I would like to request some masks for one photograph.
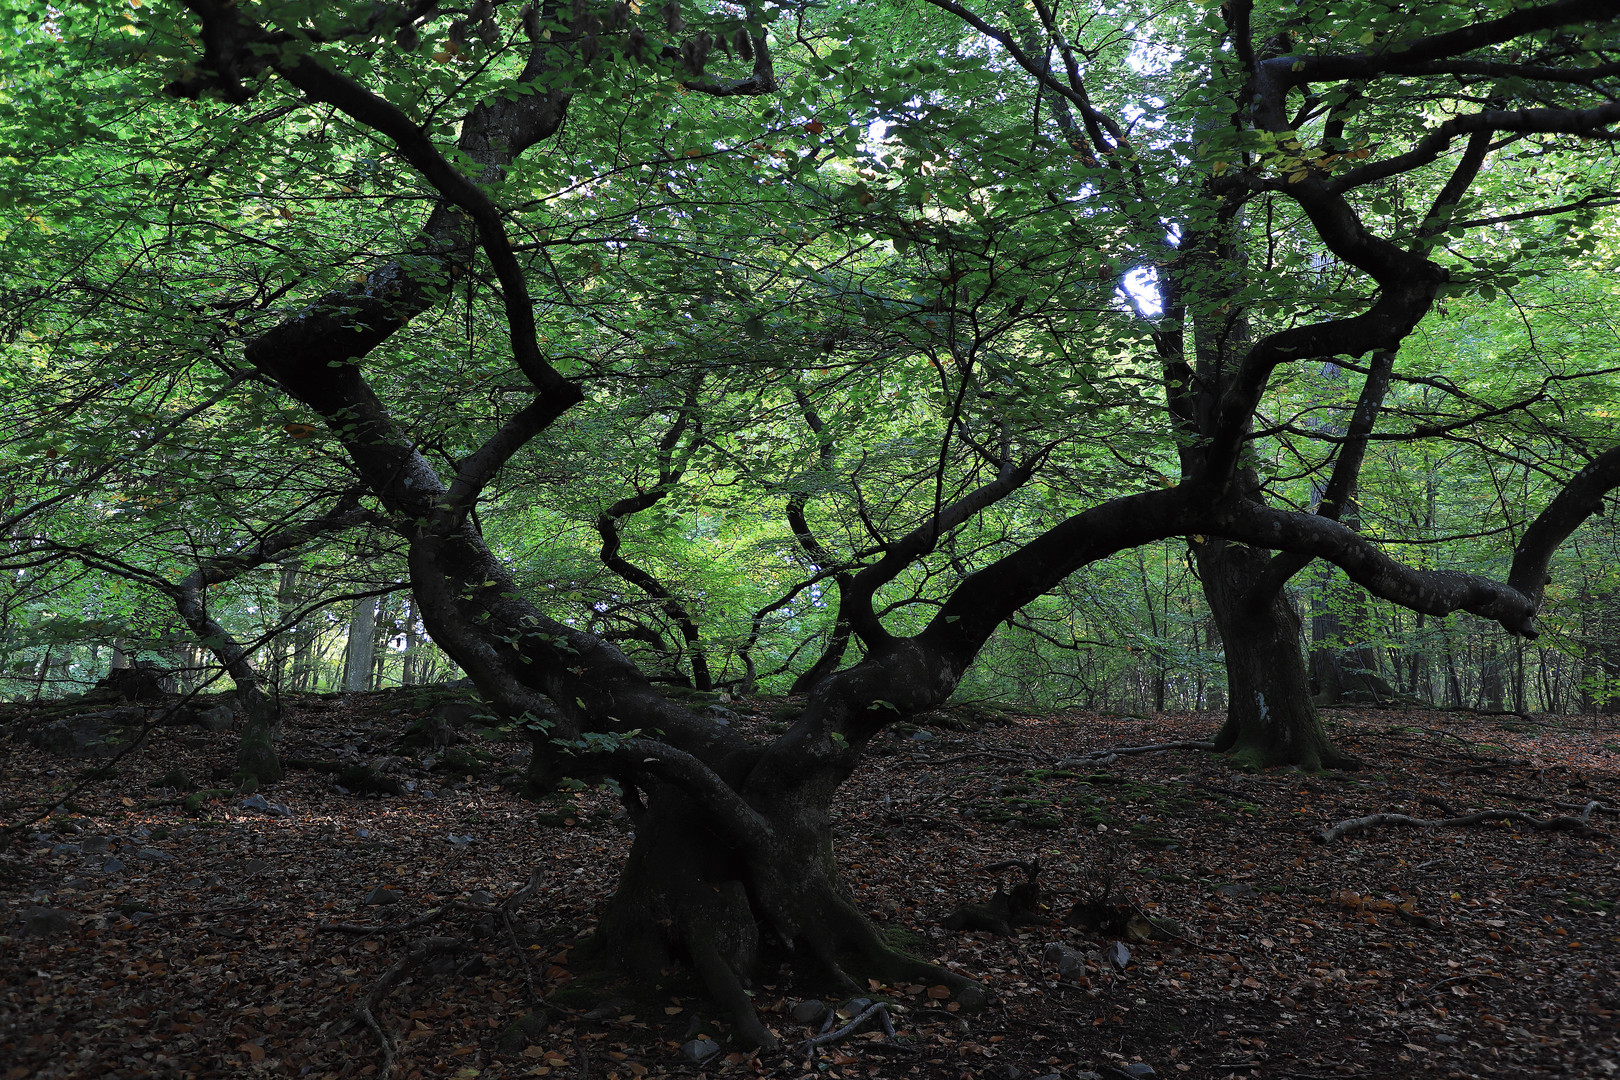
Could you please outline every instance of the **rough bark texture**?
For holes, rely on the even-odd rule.
[[[1255,587],[1269,561],[1269,553],[1221,540],[1211,540],[1194,546],[1204,592],[1212,610],[1225,652],[1229,696],[1227,717],[1215,740],[1215,750],[1226,753],[1237,763],[1257,769],[1289,764],[1307,770],[1348,767],[1355,763],[1334,749],[1311,700],[1303,650],[1300,613],[1286,590],[1273,590],[1269,596],[1257,595]]]
[[[371,688],[372,669],[376,643],[376,624],[378,601],[375,596],[356,598],[352,604],[346,644],[344,678],[344,689],[350,691],[365,691]]]

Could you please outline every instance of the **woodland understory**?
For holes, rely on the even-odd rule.
[[[526,802],[510,789],[525,767],[526,743],[464,726],[450,749],[402,749],[400,738],[444,693],[408,687],[370,694],[302,695],[286,700],[285,778],[253,799],[219,791],[186,812],[180,774],[203,787],[234,772],[235,736],[164,725],[100,774],[11,738],[1,744],[0,793],[9,820],[83,782],[63,807],[6,852],[1,1056],[6,1080],[65,1077],[357,1076],[568,1077],[620,1080],[647,1076],[1116,1077],[1143,1063],[1159,1076],[1317,1078],[1348,1076],[1610,1076],[1620,1061],[1618,1011],[1620,736],[1611,717],[1495,716],[1426,710],[1329,710],[1334,743],[1366,764],[1355,773],[1243,772],[1196,745],[1118,756],[1112,750],[1207,739],[1219,723],[1213,715],[1128,716],[954,708],[887,729],[833,803],[838,866],[858,907],[892,940],[987,990],[989,1007],[965,1012],[939,985],[871,982],[863,996],[887,1004],[893,1038],[880,1025],[813,1046],[807,998],[844,1006],[851,995],[782,969],[755,981],[754,1002],[782,1049],[752,1051],[688,973],[674,968],[645,984],[620,983],[592,960],[588,943],[629,847],[620,800],[600,787]],[[987,901],[1018,872],[983,870],[1008,859],[1039,860],[1047,908],[1010,936],[942,928],[958,904]],[[1442,820],[1489,808],[1565,827],[1545,829],[1512,820],[1433,828],[1380,825],[1322,844],[1323,828],[1384,811]],[[778,697],[727,702],[746,735],[774,734],[798,706]],[[1087,929],[1063,925],[1072,902],[1104,899],[1124,922]],[[367,762],[378,793],[358,793],[317,762]],[[5,706],[13,732],[37,723],[49,704]],[[701,1066],[682,1048],[708,1039],[720,1047]]]
[[[1609,1074],[1620,1070],[1614,1044],[1615,698],[1620,691],[1619,452],[1620,0],[1138,4],[547,0],[95,0],[59,6],[0,0],[1,143],[0,282],[0,694],[9,698],[3,788],[10,1080],[58,1075],[642,1076],[657,1073],[1039,1077]],[[1152,720],[1051,707],[1135,675]],[[477,703],[413,685],[375,694],[395,653],[402,684],[461,674]],[[1028,716],[961,701],[1040,701]]]

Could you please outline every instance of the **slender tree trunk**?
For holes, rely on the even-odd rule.
[[[274,702],[263,693],[261,679],[247,652],[207,610],[202,572],[198,571],[182,581],[173,594],[177,609],[191,631],[198,639],[209,643],[209,648],[235,683],[237,697],[243,708],[245,720],[240,737],[237,757],[238,781],[247,788],[280,780],[284,774],[275,746],[281,718]]]
[[[402,662],[402,685],[415,685],[418,681],[419,658],[418,652],[421,642],[417,632],[417,617],[414,600],[407,600],[403,606],[403,616],[405,643],[405,650]]]
[[[349,691],[364,691],[370,689],[371,668],[375,651],[376,619],[378,602],[375,596],[356,599],[353,603],[347,636],[343,682],[343,689]]]
[[[35,702],[41,701],[43,697],[43,692],[47,682],[52,658],[52,647],[47,645],[42,658],[38,665],[33,698]]]
[[[1494,642],[1482,643],[1482,657],[1480,669],[1480,690],[1482,707],[1491,711],[1502,711],[1504,704],[1504,684],[1500,654]]]
[[[296,666],[295,657],[298,628],[295,626],[276,634],[271,643],[270,681],[277,687],[290,687],[296,678],[294,671]],[[277,570],[276,618],[278,625],[288,618],[297,607],[298,599],[297,587],[298,571],[294,566],[286,565]]]
[[[1343,702],[1387,702],[1398,696],[1396,689],[1380,674],[1378,650],[1367,641],[1371,620],[1365,591],[1338,578],[1329,567],[1323,567],[1317,578],[1311,623],[1310,679],[1316,705],[1331,705]]]
[[[391,600],[387,598],[381,598],[377,606],[373,642],[374,661],[371,676],[371,688],[381,690],[384,685],[388,655],[388,645],[393,622],[390,612]]]

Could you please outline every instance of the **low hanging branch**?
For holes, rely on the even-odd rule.
[[[1587,804],[1577,816],[1561,815],[1548,818],[1539,818],[1521,811],[1498,809],[1478,811],[1442,819],[1422,819],[1399,813],[1381,813],[1346,820],[1315,834],[1313,840],[1326,845],[1353,834],[1388,825],[1399,825],[1422,828],[1461,827],[1496,821],[1513,821],[1544,831],[1571,831],[1583,836],[1605,838],[1609,835],[1590,827],[1591,814],[1602,806],[1595,801]]]

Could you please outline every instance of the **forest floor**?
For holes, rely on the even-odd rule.
[[[500,786],[502,766],[518,767],[524,746],[474,735],[453,753],[400,752],[396,739],[425,703],[413,690],[291,699],[284,756],[379,763],[398,794],[347,793],[342,777],[301,768],[254,799],[223,795],[190,815],[159,782],[175,768],[201,780],[230,773],[234,734],[163,726],[0,856],[0,1080],[65,1077],[377,1076],[383,1061],[376,1036],[353,1018],[369,996],[380,1027],[401,1044],[391,1075],[402,1079],[542,1076],[610,1080],[665,1076],[1056,1078],[1147,1076],[1236,1078],[1616,1076],[1620,1065],[1620,753],[1617,720],[1378,710],[1329,712],[1334,739],[1368,765],[1353,774],[1244,773],[1197,749],[1095,758],[1104,749],[1210,737],[1212,716],[1123,717],[1067,712],[960,730],[902,727],[886,734],[836,803],[839,856],[852,892],[874,919],[909,932],[914,950],[983,981],[991,1007],[967,1016],[923,986],[873,986],[871,996],[892,1001],[897,1040],[869,1031],[806,1053],[802,1002],[822,991],[781,976],[755,985],[757,1004],[788,1050],[760,1056],[724,1046],[727,1027],[677,973],[664,986],[614,990],[571,968],[571,946],[592,927],[627,848],[627,822],[610,794],[593,789],[537,805]],[[1038,856],[1053,918],[1010,937],[945,931],[940,922],[959,902],[987,900],[999,878],[983,866]],[[87,763],[45,753],[14,738],[0,742],[0,819],[11,823],[82,776]],[[1322,844],[1312,834],[1343,819],[1393,810],[1431,819],[1486,808],[1575,816],[1595,800],[1587,833],[1499,822],[1431,829],[1387,825]],[[1070,900],[1112,899],[1130,919],[1112,935],[1063,925]],[[458,938],[470,947],[384,980],[390,969],[426,936]],[[780,730],[782,701],[730,702],[741,727]],[[549,1025],[511,1027],[535,991],[564,1003]],[[538,871],[537,888],[506,928],[496,906]],[[723,1046],[700,1066],[682,1048],[704,1034]],[[0,722],[27,720],[27,706],[0,706]]]

